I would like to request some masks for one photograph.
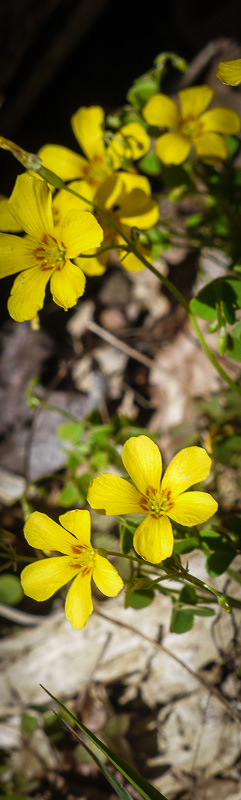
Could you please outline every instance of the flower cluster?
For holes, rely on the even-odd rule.
[[[148,178],[138,173],[135,162],[149,154],[151,143],[148,126],[169,129],[156,138],[155,149],[157,157],[165,164],[180,164],[188,158],[193,146],[199,159],[211,163],[220,162],[228,156],[228,146],[223,134],[234,134],[240,130],[240,119],[237,113],[227,108],[214,108],[206,110],[213,98],[213,91],[208,85],[184,89],[178,93],[179,105],[165,94],[157,93],[150,97],[137,119],[131,115],[113,132],[106,129],[104,111],[100,106],[80,107],[71,119],[73,132],[84,156],[60,145],[44,145],[37,156],[27,153],[4,137],[0,137],[0,146],[11,151],[27,169],[36,171],[19,176],[9,201],[0,196],[0,278],[20,272],[14,282],[8,304],[9,313],[16,321],[33,320],[43,305],[48,280],[54,302],[66,310],[73,307],[84,292],[86,275],[101,275],[107,267],[109,251],[117,246],[120,262],[126,270],[137,271],[152,260],[152,240],[147,237],[144,249],[139,240],[139,234],[155,227],[159,220],[158,202],[153,198]],[[42,169],[56,174],[64,186],[57,192],[39,177]],[[137,251],[133,244],[132,229],[137,233]]]
[[[193,484],[206,479],[210,471],[211,461],[205,450],[199,447],[191,447],[181,450],[174,458],[167,469],[162,480],[162,459],[157,445],[145,435],[128,439],[123,448],[123,463],[133,482],[128,481],[116,475],[105,473],[94,479],[89,487],[88,498],[91,507],[101,514],[146,514],[145,518],[137,527],[133,540],[133,548],[140,557],[156,565],[172,555],[174,543],[171,520],[188,527],[204,522],[217,511],[217,503],[208,493],[199,491],[186,491]],[[83,627],[93,609],[90,590],[91,576],[102,593],[110,597],[116,596],[123,586],[123,581],[112,564],[92,547],[90,541],[90,512],[77,510],[63,514],[60,518],[61,527],[45,515],[38,512],[31,514],[23,530],[30,546],[44,550],[54,550],[64,554],[61,558],[57,556],[37,561],[24,568],[21,577],[24,593],[38,601],[49,599],[57,590],[74,578],[72,585],[67,593],[65,610],[68,619],[76,629]]]

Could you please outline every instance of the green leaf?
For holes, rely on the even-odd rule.
[[[143,156],[142,158],[139,162],[139,166],[142,171],[146,173],[151,175],[155,175],[160,174],[161,170],[161,166],[160,162],[158,158],[154,152],[150,152]]]
[[[9,605],[16,605],[22,600],[23,596],[23,591],[21,585],[20,580],[17,576],[10,574],[5,574],[0,576],[0,602]]]
[[[84,430],[84,426],[80,423],[63,423],[58,428],[58,435],[60,439],[65,441],[69,441],[75,444],[81,440]]]
[[[76,501],[78,498],[78,493],[74,485],[70,483],[64,486],[60,493],[59,500],[60,504],[66,507],[72,506]]]
[[[96,744],[99,750],[104,753],[111,762],[137,790],[146,800],[167,800],[167,798],[162,794],[144,778],[130,765],[120,756],[115,753],[112,749],[107,746],[93,733],[84,725],[79,721],[77,717],[58,700],[55,696],[42,686],[44,690],[58,705],[69,717],[86,736],[95,744]]]
[[[226,314],[229,314],[231,319],[233,307],[241,308],[241,283],[240,279],[228,278],[222,279],[218,278],[202,288],[195,298],[193,298],[190,304],[191,310],[201,318],[210,321],[216,319],[217,314],[216,305],[222,301],[225,303]]]
[[[172,614],[170,629],[170,631],[175,633],[180,634],[184,633],[192,629],[193,625],[193,614],[192,610],[183,608],[185,609],[174,608]]]
[[[198,541],[196,538],[192,537],[188,538],[188,537],[184,539],[176,539],[175,542],[174,549],[175,553],[182,554],[188,553],[193,551],[198,545]]]
[[[180,593],[179,598],[179,602],[194,605],[198,602],[198,597],[193,587],[188,586],[184,586]]]
[[[237,554],[235,550],[227,545],[227,548],[221,551],[217,551],[211,554],[208,558],[206,562],[206,568],[208,573],[211,577],[215,577],[221,575],[228,568],[230,564]]]
[[[212,608],[204,606],[194,606],[193,609],[193,614],[196,616],[205,616],[203,617],[211,616],[215,616],[216,611]]]
[[[126,596],[125,608],[131,607],[137,610],[144,608],[148,606],[153,602],[155,595],[154,590],[141,589],[136,591],[127,591]]]
[[[216,309],[216,305],[217,299],[215,289],[214,282],[212,282],[206,286],[198,293],[196,297],[191,300],[190,307],[192,312],[201,318],[205,320],[212,321],[216,319],[217,314]]]

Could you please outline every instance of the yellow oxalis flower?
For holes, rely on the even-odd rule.
[[[155,225],[159,218],[159,210],[157,202],[151,197],[151,188],[147,178],[136,174],[123,172],[109,177],[99,188],[96,193],[95,202],[109,215],[110,223],[97,211],[96,216],[104,232],[103,247],[115,248],[116,245],[126,245],[123,237],[111,224],[111,218],[117,224],[121,231],[130,238],[131,233],[130,229],[134,227],[142,230],[147,229]],[[90,259],[86,258],[77,258],[76,262],[87,275],[100,275],[105,271],[110,253],[106,251]],[[121,264],[129,271],[138,271],[143,269],[143,264],[132,252],[126,255],[120,254]],[[142,251],[148,260],[149,256],[147,251],[142,250],[138,243],[138,249]]]
[[[67,148],[59,145],[46,145],[38,152],[45,167],[51,169],[65,181],[77,179],[82,179],[82,195],[93,198],[98,187],[110,174],[121,166],[122,159],[139,158],[149,149],[150,139],[143,126],[136,123],[130,123],[122,128],[110,141],[106,147],[104,137],[104,110],[99,106],[88,107],[82,107],[72,116],[71,123],[74,134],[80,146],[86,157],[81,156]]]
[[[91,595],[91,576],[100,591],[109,597],[115,597],[123,587],[123,582],[114,566],[96,550],[92,547],[90,539],[91,526],[90,513],[86,510],[74,510],[59,516],[60,526],[43,513],[35,512],[29,516],[24,529],[24,534],[28,542],[32,547],[44,550],[53,550],[65,554],[61,557],[52,557],[39,560],[25,567],[21,574],[21,580],[24,593],[37,601],[43,601],[49,598],[70,580],[74,580],[67,594],[65,608],[67,618],[75,628],[83,628],[93,610]]]
[[[85,277],[81,269],[72,263],[72,259],[93,247],[97,248],[103,238],[103,231],[92,213],[73,209],[65,216],[59,229],[54,228],[52,208],[52,195],[46,183],[25,173],[19,176],[8,204],[11,214],[19,225],[28,235],[23,238],[9,234],[0,233],[0,278],[20,272],[14,282],[8,304],[9,313],[16,321],[33,320],[43,305],[46,285],[50,279],[50,288],[55,302],[66,309],[75,305],[79,297],[83,294],[85,286]]]
[[[165,133],[156,140],[156,152],[159,158],[166,164],[180,164],[187,158],[193,144],[199,158],[205,161],[214,162],[225,159],[228,155],[228,150],[226,142],[220,134],[236,134],[240,129],[240,118],[237,113],[227,108],[214,108],[208,111],[206,109],[214,97],[214,91],[207,85],[188,88],[178,92],[180,107],[169,97],[164,94],[157,94],[149,99],[144,109],[143,114],[148,123],[152,125],[170,128],[170,132]]]
[[[220,62],[218,66],[217,73],[216,73],[221,82],[228,85],[236,86],[241,83],[241,59],[236,59],[230,61],[224,62]]]
[[[129,439],[124,445],[122,457],[123,463],[135,486],[124,479],[113,474],[105,473],[94,479],[89,486],[88,500],[92,508],[99,513],[110,515],[121,514],[147,513],[146,517],[136,529],[133,542],[136,551],[142,558],[156,564],[172,555],[174,541],[170,519],[185,526],[192,526],[205,521],[217,511],[217,504],[210,494],[198,491],[187,492],[186,490],[195,483],[205,480],[210,472],[211,460],[204,449],[196,446],[185,448],[174,457],[161,480],[162,472],[162,461],[159,449],[155,443],[143,434]]]

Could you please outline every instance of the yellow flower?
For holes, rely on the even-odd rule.
[[[44,166],[52,170],[65,181],[77,179],[82,179],[82,195],[93,198],[98,187],[113,171],[121,166],[123,157],[128,159],[133,158],[140,158],[149,148],[150,139],[143,126],[137,123],[130,123],[122,128],[110,141],[106,147],[104,139],[104,111],[100,106],[82,107],[72,116],[71,123],[74,134],[86,157],[81,156],[67,148],[59,145],[45,145],[39,152]]]
[[[159,158],[166,164],[180,164],[187,158],[193,144],[200,159],[213,162],[227,158],[228,152],[227,144],[220,134],[234,134],[240,130],[240,116],[235,112],[226,108],[215,108],[203,113],[213,98],[214,92],[208,85],[188,88],[178,92],[180,107],[169,97],[163,94],[157,94],[149,99],[144,109],[143,114],[148,123],[152,125],[170,128],[171,132],[164,133],[156,142],[156,152]]]
[[[225,62],[220,62],[218,66],[217,72],[217,76],[220,80],[222,82],[229,85],[236,86],[241,83],[241,59],[237,59]]]
[[[17,321],[32,320],[43,306],[46,284],[50,279],[50,287],[55,303],[67,309],[75,305],[79,297],[83,294],[85,286],[85,277],[81,269],[70,260],[93,247],[97,247],[103,239],[103,231],[91,213],[73,208],[65,217],[58,232],[54,227],[52,209],[52,195],[46,183],[25,173],[18,177],[8,205],[11,213],[16,221],[27,234],[24,238],[9,234],[0,233],[0,278],[20,272],[19,276],[15,279],[8,305],[10,315]]]
[[[196,446],[185,448],[174,457],[166,471],[162,481],[162,461],[160,452],[156,444],[146,436],[142,435],[128,439],[124,446],[122,457],[123,463],[135,486],[118,476],[106,472],[91,481],[88,494],[88,500],[92,508],[99,513],[108,515],[123,514],[146,513],[147,515],[137,528],[133,540],[135,550],[142,558],[156,564],[172,555],[173,545],[173,536],[171,523],[169,517],[174,521],[185,526],[192,526],[205,521],[217,511],[217,504],[210,494],[198,491],[187,492],[186,490],[195,483],[205,480],[210,472],[211,460],[204,449]]]
[[[21,574],[21,580],[24,593],[37,601],[43,601],[49,598],[70,580],[74,580],[67,594],[65,608],[67,618],[75,628],[83,628],[93,610],[91,595],[91,576],[100,591],[109,597],[115,597],[123,587],[123,582],[114,566],[95,549],[91,546],[90,535],[91,520],[89,511],[84,510],[74,510],[59,516],[60,526],[43,513],[35,512],[29,516],[23,532],[28,542],[32,547],[45,550],[53,550],[65,554],[61,557],[51,557],[37,561],[25,567]]]
[[[159,210],[156,202],[151,195],[151,188],[147,178],[136,174],[123,172],[109,177],[99,188],[96,193],[95,202],[110,216],[110,223],[100,213],[96,212],[97,219],[104,231],[103,247],[115,248],[116,245],[126,245],[122,235],[116,231],[111,224],[111,218],[118,225],[122,232],[130,237],[131,233],[130,229],[134,227],[141,229],[147,229],[155,225],[159,218]],[[107,251],[92,258],[77,258],[75,261],[87,275],[100,275],[105,271],[110,253]],[[121,263],[127,270],[136,271],[143,269],[143,264],[132,252],[126,255],[120,254]],[[144,255],[148,258],[147,252],[143,250]],[[141,250],[139,243],[137,248]]]

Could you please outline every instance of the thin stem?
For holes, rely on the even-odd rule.
[[[111,245],[100,249],[93,253],[89,254],[84,253],[79,255],[78,258],[81,258],[86,259],[84,258],[92,259],[99,256],[108,251],[113,250],[113,245]],[[122,250],[128,253],[129,251],[129,247],[125,247],[124,245],[119,245],[115,244],[114,250]]]

